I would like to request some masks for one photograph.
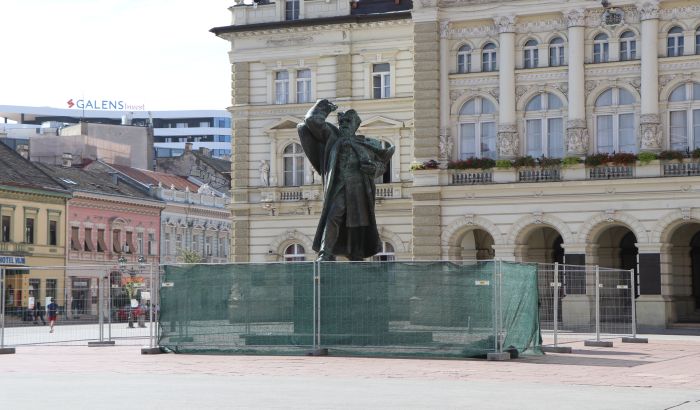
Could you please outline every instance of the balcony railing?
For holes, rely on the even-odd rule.
[[[468,185],[485,184],[489,184],[493,182],[493,173],[488,170],[454,170],[451,175],[450,184],[453,185]]]
[[[685,163],[667,163],[663,164],[663,176],[695,176],[700,175],[700,163],[694,162],[687,162]]]
[[[22,243],[8,242],[0,242],[0,252],[9,253],[22,254],[27,252],[26,244]]]
[[[557,168],[536,168],[532,169],[526,169],[518,171],[518,182],[536,182],[555,181],[559,181],[561,177],[560,170]]]
[[[594,180],[616,179],[627,178],[632,178],[633,174],[634,166],[628,165],[610,165],[608,166],[601,166],[593,167],[588,169],[588,173],[589,179]]]

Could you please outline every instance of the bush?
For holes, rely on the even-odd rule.
[[[422,163],[417,162],[413,162],[410,167],[411,172],[412,171],[419,170],[434,169],[438,169],[439,167],[439,162],[438,162],[434,160],[430,160]]]
[[[652,161],[657,159],[657,155],[655,153],[649,152],[641,152],[637,157],[639,161],[642,165],[646,165]]]
[[[605,153],[596,153],[598,154],[593,154],[586,157],[585,160],[585,164],[592,167],[599,166],[609,162],[609,154]]]
[[[637,161],[637,156],[632,153],[614,153],[609,156],[609,161],[616,165],[622,165],[633,164]]]
[[[682,161],[684,157],[684,153],[681,151],[674,151],[668,150],[670,151],[663,151],[658,155],[659,159],[661,159],[667,161],[671,161],[675,160],[680,162]]]
[[[509,160],[496,160],[495,162],[496,168],[501,169],[508,169],[513,167],[513,162]]]
[[[513,161],[513,165],[515,168],[528,167],[535,167],[536,165],[536,161],[533,157],[528,155],[528,156],[519,157],[517,158]]]
[[[488,158],[483,158],[471,157],[464,160],[450,161],[448,164],[448,169],[480,169],[484,170],[493,168],[496,164],[495,160]]]
[[[695,148],[691,153],[691,155],[693,159],[697,159],[700,158],[700,148]]]
[[[561,165],[562,161],[560,158],[553,158],[547,157],[543,155],[537,159],[538,165],[543,168],[553,168],[557,167]]]
[[[569,157],[565,157],[562,161],[562,165],[566,167],[569,166],[575,165],[581,163],[582,161],[579,157],[573,156],[567,156]]]

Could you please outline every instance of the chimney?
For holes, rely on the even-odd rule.
[[[200,154],[207,157],[211,157],[211,151],[209,148],[203,147],[201,147],[198,149]]]
[[[192,147],[194,145],[190,142],[187,142],[185,145],[185,152],[190,152],[192,151]]]
[[[17,147],[17,151],[23,158],[28,159],[29,159],[29,145],[25,144],[19,144]]]
[[[71,153],[64,153],[62,156],[62,166],[67,168],[72,167],[72,165],[73,157]]]

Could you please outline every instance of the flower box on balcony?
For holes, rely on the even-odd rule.
[[[498,183],[512,183],[516,182],[518,177],[518,173],[517,169],[513,168],[493,168],[493,182]]]
[[[662,174],[662,168],[660,160],[654,160],[642,163],[641,161],[637,161],[634,172],[635,177],[641,178],[656,177],[660,177]]]
[[[415,169],[411,171],[413,174],[413,186],[429,186],[448,185],[448,174],[446,170],[436,169]]]
[[[586,167],[584,163],[575,164],[567,165],[563,166],[561,170],[561,180],[584,180],[587,178],[586,171]]]

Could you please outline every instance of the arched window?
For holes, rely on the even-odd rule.
[[[382,251],[376,254],[372,258],[373,261],[391,261],[395,260],[395,250],[393,246],[388,242],[382,241]]]
[[[457,55],[457,73],[466,73],[471,72],[471,47],[468,45],[464,45],[459,48]]]
[[[637,152],[637,146],[635,134],[635,124],[634,109],[635,97],[628,91],[621,88],[614,87],[606,90],[596,99],[594,112],[596,123],[596,144],[597,151],[602,153],[623,152],[629,152],[633,153]]]
[[[496,110],[494,104],[490,101],[482,97],[475,97],[466,102],[461,109],[459,115],[460,155],[460,159],[464,159],[472,157],[486,157],[495,159],[497,154],[496,145]]]
[[[631,31],[626,31],[620,35],[620,54],[619,58],[621,61],[632,60],[636,59],[636,39],[634,33]]]
[[[386,168],[384,174],[374,179],[375,184],[387,183],[391,183],[391,158],[386,164]],[[387,148],[391,145],[389,142],[382,140],[380,142],[382,148],[386,149]]]
[[[482,71],[484,72],[497,71],[497,53],[495,44],[489,43],[483,47],[482,52]]]
[[[668,30],[667,43],[667,56],[669,57],[682,56],[684,53],[684,42],[683,31],[680,27],[676,26]]]
[[[564,43],[563,38],[557,37],[550,42],[549,53],[549,65],[553,67],[556,66],[560,66],[564,65]]]
[[[679,86],[674,89],[669,98],[669,122],[670,126],[669,133],[671,150],[684,151],[687,149],[693,150],[700,147],[700,83],[687,83]]]
[[[305,250],[303,246],[299,244],[290,244],[285,250],[284,254],[284,258],[285,262],[296,262],[305,261]]]
[[[538,45],[537,41],[533,40],[528,40],[523,49],[524,64],[524,68],[536,68],[539,62],[538,53]]]
[[[532,97],[526,106],[525,110],[526,138],[526,155],[537,157],[544,155],[549,157],[560,158],[564,157],[564,138],[562,102],[556,95],[547,92],[543,92]]]
[[[301,145],[296,143],[292,143],[285,147],[283,155],[284,163],[284,186],[299,186],[303,184],[304,174],[304,154]]]
[[[594,39],[593,54],[593,63],[599,63],[608,62],[609,58],[609,47],[608,36],[603,33],[597,35]]]

